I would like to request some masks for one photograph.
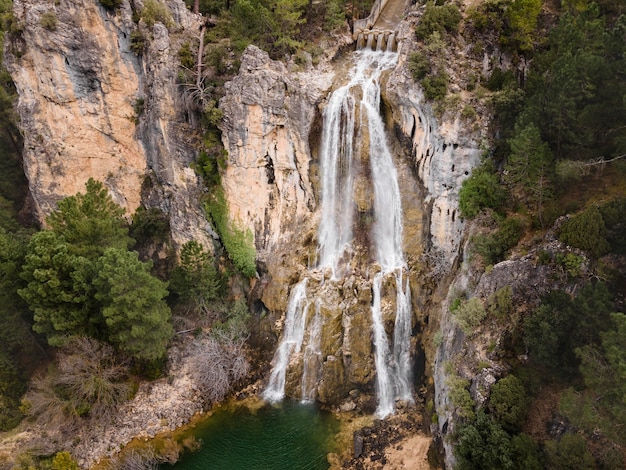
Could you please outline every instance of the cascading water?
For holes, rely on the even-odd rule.
[[[330,271],[329,284],[352,274],[360,266],[355,261],[355,235],[357,223],[355,195],[359,178],[368,180],[374,198],[369,210],[372,216],[365,229],[371,246],[369,258],[374,262],[371,271],[376,273],[371,280],[372,300],[371,308],[377,395],[379,400],[377,415],[382,418],[394,412],[396,399],[412,401],[410,353],[411,329],[411,306],[408,280],[403,284],[403,276],[406,266],[402,246],[403,233],[401,200],[397,174],[380,113],[380,76],[397,64],[397,54],[386,48],[378,51],[364,50],[354,52],[355,64],[349,82],[333,92],[324,111],[323,132],[320,151],[321,191],[321,218],[318,233],[318,264],[292,289],[286,314],[284,335],[273,359],[273,367],[268,386],[264,393],[265,398],[274,401],[284,398],[285,377],[290,361],[302,361],[302,400],[314,400],[322,356],[319,344],[323,329],[320,307],[327,299],[315,298],[316,309],[308,308],[314,300],[307,300],[307,277],[315,273]],[[394,331],[391,346],[383,322],[382,292],[385,281],[394,277],[396,294]],[[302,344],[305,339],[305,328],[308,328],[307,346],[302,354]],[[370,268],[366,267],[360,275],[369,277]],[[363,149],[368,150],[367,158],[361,158]]]

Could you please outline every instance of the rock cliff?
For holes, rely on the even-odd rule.
[[[54,2],[15,0],[13,13],[21,29],[9,40],[5,61],[19,92],[18,110],[24,141],[24,166],[36,215],[42,223],[61,198],[84,190],[84,184],[90,176],[104,182],[114,198],[130,215],[142,204],[161,209],[169,215],[173,238],[179,245],[192,238],[207,242],[209,232],[196,196],[201,190],[198,179],[189,165],[195,156],[195,132],[186,122],[176,83],[178,65],[177,50],[182,35],[197,28],[199,19],[189,13],[181,1],[174,0],[168,3],[176,24],[172,34],[159,22],[150,29],[142,22],[133,23],[133,8],[141,7],[124,1],[115,13],[109,12],[95,0],[64,0]],[[149,39],[141,57],[131,50],[131,32],[140,28]]]

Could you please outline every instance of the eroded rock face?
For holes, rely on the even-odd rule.
[[[225,112],[221,128],[225,147],[228,151],[228,166],[223,177],[223,184],[231,216],[241,227],[252,231],[260,259],[263,260],[298,231],[298,236],[302,241],[304,225],[308,224],[316,207],[315,197],[309,176],[311,152],[309,146],[309,136],[316,113],[316,106],[330,85],[332,74],[317,71],[289,73],[285,65],[270,59],[267,53],[251,45],[243,54],[239,75],[226,85],[226,96],[220,100],[220,108]]]
[[[414,30],[410,22],[404,22],[400,30],[400,55],[399,64],[389,79],[386,89],[386,97],[391,108],[393,121],[410,146],[414,164],[425,190],[425,204],[428,208],[430,222],[428,229],[433,246],[446,254],[450,261],[458,254],[463,235],[464,224],[460,216],[458,206],[458,195],[462,182],[470,175],[472,168],[478,164],[481,152],[479,144],[480,134],[470,128],[467,122],[463,122],[458,115],[452,119],[444,115],[442,119],[435,116],[431,104],[425,100],[422,92],[410,75],[407,65],[409,50],[416,50]]]
[[[85,190],[85,183],[89,177],[102,181],[110,191],[115,201],[132,214],[142,203],[160,208],[169,214],[174,241],[180,244],[193,238],[208,244],[208,230],[198,203],[199,181],[189,166],[194,157],[193,132],[185,122],[175,80],[178,67],[177,44],[164,26],[157,22],[150,31],[141,23],[145,35],[152,37],[141,58],[131,51],[130,33],[136,28],[129,3],[125,1],[115,14],[106,11],[97,1],[65,0],[53,3],[34,0],[16,0],[13,7],[16,20],[24,29],[7,47],[6,63],[19,93],[18,110],[24,141],[24,165],[37,218],[43,223],[59,199]],[[181,35],[185,28],[196,29],[198,19],[189,13],[181,1],[173,0],[169,3]],[[44,27],[46,18],[56,18],[56,27]]]

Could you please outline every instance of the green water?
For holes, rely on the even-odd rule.
[[[286,402],[278,405],[267,405],[253,412],[243,407],[234,409],[219,411],[196,427],[192,434],[203,442],[200,450],[183,454],[182,458],[174,465],[165,465],[161,468],[181,470],[207,470],[211,469],[228,470],[315,470],[328,469],[327,453],[336,450],[332,448],[332,440],[339,427],[338,421],[329,413],[321,411],[313,405]]]

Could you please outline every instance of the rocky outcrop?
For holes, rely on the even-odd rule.
[[[189,166],[194,157],[194,132],[185,121],[183,108],[180,104],[176,77],[178,65],[177,44],[186,29],[196,29],[198,19],[189,13],[181,0],[172,0],[169,4],[179,31],[174,35],[158,22],[149,31],[144,23],[134,24],[132,7],[126,0],[115,13],[109,12],[94,0],[65,0],[54,2],[15,0],[14,15],[22,31],[14,34],[7,48],[6,63],[19,93],[18,110],[24,141],[24,166],[36,215],[43,224],[59,199],[84,190],[87,179],[91,177],[104,182],[114,198],[130,215],[142,204],[160,208],[169,214],[173,238],[179,244],[193,238],[207,243],[208,235],[205,221],[198,203],[199,181]],[[140,28],[149,41],[141,57],[131,51],[131,32]]]
[[[428,232],[432,246],[446,254],[449,262],[457,255],[462,242],[464,225],[459,213],[458,204],[458,195],[462,182],[470,175],[472,168],[478,164],[481,152],[479,144],[481,136],[457,115],[436,116],[432,104],[425,100],[421,88],[417,86],[408,69],[408,51],[416,50],[414,27],[414,21],[407,21],[402,23],[399,35],[400,51],[399,65],[389,79],[385,96],[390,107],[394,124],[409,146],[413,161],[425,190],[425,203],[428,208],[429,222]]]
[[[332,73],[311,69],[307,72],[290,73],[283,63],[271,60],[266,52],[250,45],[243,55],[239,75],[226,85],[226,96],[220,100],[220,109],[225,113],[221,127],[225,147],[228,151],[228,165],[223,176],[223,184],[231,216],[242,228],[250,230],[254,235],[256,248],[262,261],[295,235],[302,241],[306,226],[311,227],[311,217],[316,207],[316,200],[310,178],[311,151],[309,141],[318,103],[326,93],[331,83]]]

